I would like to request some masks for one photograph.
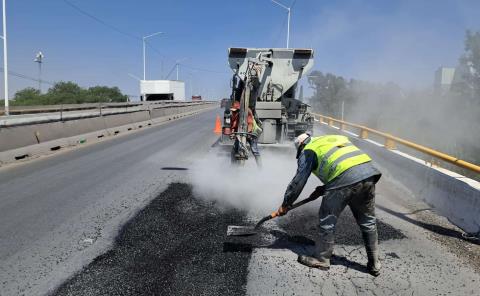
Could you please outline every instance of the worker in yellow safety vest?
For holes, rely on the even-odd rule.
[[[291,206],[301,193],[311,173],[317,176],[324,185],[317,188],[313,194],[319,196],[324,195],[322,201],[319,213],[320,223],[320,236],[316,243],[314,256],[299,255],[298,261],[307,266],[325,270],[329,268],[334,245],[334,233],[338,217],[348,204],[362,232],[368,259],[367,268],[369,273],[375,276],[379,276],[381,265],[378,259],[378,237],[375,213],[375,186],[382,174],[375,168],[370,157],[351,143],[346,136],[338,135],[329,135],[313,137],[305,133],[298,136],[295,141],[297,152],[298,167],[296,174],[286,189],[282,205],[277,212],[281,215],[286,214]]]

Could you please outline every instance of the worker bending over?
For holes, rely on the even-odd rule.
[[[295,176],[288,186],[284,196],[284,201],[278,211],[280,215],[286,214],[291,206],[301,193],[311,173],[317,176],[324,185],[317,188],[313,194],[319,196],[324,194],[319,212],[320,226],[320,236],[316,243],[314,257],[300,255],[297,261],[308,266],[325,270],[329,268],[334,245],[334,236],[335,228],[338,218],[345,207],[349,206],[361,230],[368,259],[367,269],[369,273],[375,276],[379,275],[381,267],[378,257],[378,237],[375,213],[375,185],[382,175],[373,165],[370,157],[351,143],[347,137],[339,135],[327,135],[319,137],[313,137],[304,133],[296,138],[295,143],[297,150],[298,168]]]

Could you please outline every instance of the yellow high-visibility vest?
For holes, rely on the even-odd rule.
[[[312,172],[325,184],[329,182],[347,170],[357,165],[371,161],[370,157],[358,148],[352,144],[346,136],[336,135],[325,135],[327,136],[316,137],[312,137],[309,143],[304,148],[304,150],[311,150],[316,154],[318,163]]]

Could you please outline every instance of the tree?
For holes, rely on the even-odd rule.
[[[351,101],[352,97],[348,89],[348,84],[344,78],[330,73],[324,74],[319,71],[313,71],[309,76],[308,80],[311,88],[314,88],[314,93],[310,101],[314,109],[318,110],[321,112],[329,115],[338,117],[340,114],[341,105],[342,101]]]
[[[31,87],[27,87],[27,88],[17,91],[14,96],[14,100],[18,101],[23,100],[30,100],[38,98],[40,95],[40,91],[37,89]]]
[[[465,51],[459,60],[459,65],[456,70],[456,74],[459,78],[454,81],[451,89],[453,94],[462,99],[467,99],[480,105],[480,32],[471,33],[471,31],[467,31],[464,43]]]
[[[49,104],[69,104],[82,103],[85,99],[85,94],[86,94],[85,90],[73,82],[58,82],[53,85],[48,91],[46,95]]]
[[[17,91],[12,101],[12,105],[22,106],[29,105],[38,105],[71,104],[106,102],[124,102],[128,101],[128,96],[122,94],[118,87],[96,86],[85,89],[73,82],[57,82],[45,94],[41,94],[38,90],[30,87]]]
[[[89,101],[94,102],[124,102],[128,101],[128,96],[122,94],[119,88],[118,87],[97,86],[88,88],[87,93],[87,97]]]
[[[480,32],[471,33],[471,31],[467,31],[466,35],[465,46],[465,51],[464,59],[466,60],[466,64],[471,68],[469,80],[475,92],[475,96],[477,97],[477,100],[480,100]]]
[[[29,87],[24,89],[16,92],[12,101],[12,105],[32,105],[33,102],[36,102],[41,100],[41,95],[39,90],[31,87]]]

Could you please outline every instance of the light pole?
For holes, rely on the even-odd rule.
[[[6,0],[3,0],[3,34],[4,35],[0,36],[3,40],[4,54],[4,95],[5,109],[4,111],[7,116],[9,115],[8,86],[8,69],[7,48],[7,38],[6,17]]]
[[[146,80],[146,39],[147,39],[154,36],[161,34],[163,34],[163,32],[158,32],[145,36],[142,38],[143,42],[143,80]]]
[[[179,68],[180,62],[187,60],[188,59],[187,57],[176,61],[176,79],[178,82],[179,78]]]
[[[291,11],[291,7],[288,7],[274,0],[270,0],[274,3],[283,8],[287,10],[288,14],[287,29],[287,46],[285,47],[289,48],[290,30],[290,23]]]
[[[34,62],[38,63],[39,67],[39,89],[38,87],[40,94],[41,92],[41,87],[42,79],[41,81],[42,75],[42,65],[44,56],[42,52],[40,50],[37,54],[35,60],[34,58]]]
[[[190,77],[190,84],[189,82],[190,86],[189,84],[190,92],[190,96],[193,96],[193,92],[194,76],[193,76],[196,72],[195,70],[188,73],[188,74]]]

